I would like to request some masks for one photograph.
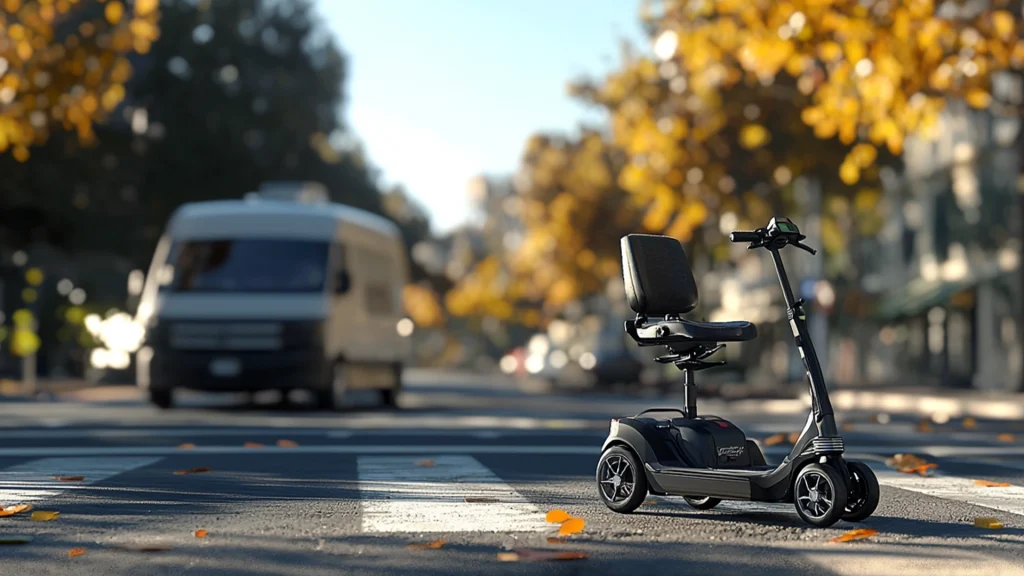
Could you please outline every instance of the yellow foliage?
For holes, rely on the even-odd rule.
[[[114,0],[103,2],[102,15],[94,11],[95,3],[76,0],[42,0],[30,2],[3,0],[0,18],[0,96],[0,152],[10,151],[20,163],[28,160],[31,146],[44,142],[55,127],[75,131],[81,143],[88,144],[94,140],[93,125],[102,121],[125,97],[123,84],[131,76],[131,66],[124,56],[134,51],[145,51],[159,36],[159,0],[139,0],[134,3],[134,17],[126,17],[125,3]],[[67,22],[77,22],[77,36],[74,28],[58,34],[55,28]]]

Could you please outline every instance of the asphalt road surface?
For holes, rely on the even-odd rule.
[[[908,419],[872,424],[868,414],[843,414],[848,458],[869,462],[882,481],[882,502],[874,517],[863,523],[816,529],[803,524],[789,505],[726,503],[711,511],[693,511],[681,499],[653,497],[633,515],[614,515],[599,502],[592,475],[610,417],[626,415],[665,401],[527,393],[506,381],[423,373],[412,376],[397,410],[378,410],[357,397],[353,408],[332,414],[288,405],[239,404],[236,397],[188,395],[174,411],[159,411],[147,405],[133,388],[99,388],[47,402],[0,402],[0,506],[31,504],[35,510],[60,512],[52,521],[32,521],[31,511],[0,518],[0,542],[29,535],[29,543],[0,546],[0,574],[205,574],[391,574],[899,574],[1024,574],[1024,426],[1016,423],[950,421],[923,433]],[[806,417],[795,402],[707,402],[700,410],[732,419],[756,439],[798,430]],[[911,452],[939,465],[934,477],[911,476],[888,469],[883,461],[896,452]],[[545,522],[546,512],[558,509],[585,520],[585,529],[561,542],[548,542],[559,526]],[[521,550],[586,553],[586,559],[554,560],[520,553],[516,562],[498,555]],[[878,530],[870,539],[831,544],[830,539],[857,527]],[[977,517],[996,517],[1004,526],[998,530],[974,527]],[[789,448],[783,444],[767,446],[768,460],[778,462]],[[444,539],[441,548],[416,549],[408,545]],[[1011,485],[987,487],[975,480]],[[206,472],[174,474],[199,468]]]

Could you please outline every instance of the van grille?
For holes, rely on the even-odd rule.
[[[178,322],[169,327],[169,342],[172,349],[183,350],[279,350],[283,348],[283,327],[281,323],[218,323]]]

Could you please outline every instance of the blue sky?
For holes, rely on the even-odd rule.
[[[401,183],[429,210],[436,230],[447,230],[465,220],[470,214],[466,193],[468,179],[478,174],[512,173],[528,135],[538,130],[571,130],[584,118],[594,119],[596,114],[566,97],[565,83],[581,74],[602,75],[619,61],[619,38],[642,39],[637,17],[638,0],[319,0],[319,8],[350,60],[345,118],[365,145],[372,162],[380,168],[387,183]]]

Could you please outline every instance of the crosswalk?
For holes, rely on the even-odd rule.
[[[268,445],[257,451],[237,445],[196,446],[185,452],[170,446],[96,446],[1,448],[0,457],[0,506],[68,498],[122,475],[119,484],[145,490],[153,478],[136,472],[160,465],[167,474],[185,458],[246,454],[263,458],[282,453],[339,456],[339,475],[354,475],[356,490],[338,494],[337,498],[358,498],[359,529],[365,533],[454,532],[544,532],[552,528],[545,520],[546,511],[558,506],[556,498],[520,494],[521,479],[505,478],[483,462],[495,462],[495,457],[528,459],[545,456],[596,460],[597,450],[591,444],[553,443],[504,444],[484,442],[504,437],[499,431],[478,431],[477,444],[442,444],[444,435],[438,435],[438,443],[418,445],[375,443],[369,438],[353,438],[334,431],[326,435],[322,429],[320,435],[333,440],[354,440],[349,444],[305,444],[285,449]],[[877,473],[880,483],[906,498],[925,496],[1024,517],[1024,482],[1015,479],[1010,486],[990,487],[964,476],[938,474],[933,477],[906,475],[886,467],[879,456],[866,453],[849,455],[868,462]],[[793,505],[726,501],[711,513],[764,513],[793,516]],[[1020,479],[1019,463],[980,456],[969,460],[984,463],[992,469],[1002,466],[1001,478]],[[550,474],[570,479],[578,488],[594,482],[580,473],[580,466],[570,476],[553,469]],[[681,499],[657,498],[661,502],[682,504]],[[236,472],[244,475],[244,462]],[[83,477],[70,483],[66,477]],[[197,430],[214,439],[208,430]]]

